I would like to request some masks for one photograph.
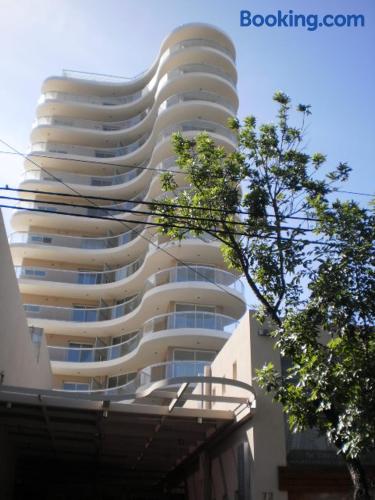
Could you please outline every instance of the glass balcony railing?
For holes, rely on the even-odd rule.
[[[39,154],[48,153],[66,154],[66,155],[102,158],[118,157],[126,155],[133,152],[146,142],[153,134],[147,133],[130,145],[113,148],[95,148],[91,147],[70,145],[61,143],[45,142],[34,143],[31,148],[31,152]],[[228,128],[223,125],[199,119],[187,121],[172,125],[161,131],[157,139],[157,143],[176,132],[186,132],[191,131],[200,132],[204,131],[224,136],[235,143],[236,137]]]
[[[99,237],[100,238],[72,236],[57,234],[25,232],[16,232],[11,234],[9,238],[9,244],[15,244],[39,245],[48,246],[53,246],[69,248],[90,249],[106,249],[118,247],[127,244],[140,235],[143,230],[143,226],[141,225],[117,236]]]
[[[200,73],[218,76],[224,79],[229,82],[234,86],[236,85],[236,81],[234,77],[230,74],[218,67],[203,63],[192,63],[183,65],[167,73],[160,81],[161,85],[167,81],[170,81],[187,74]]]
[[[52,101],[56,101],[97,105],[100,106],[111,106],[122,105],[134,102],[150,92],[158,80],[158,75],[155,75],[148,85],[143,89],[126,96],[99,96],[83,94],[76,94],[58,91],[48,91],[41,95],[38,101],[38,105]],[[169,81],[188,73],[202,73],[211,74],[222,77],[233,85],[236,84],[235,78],[224,70],[218,67],[208,64],[199,63],[195,64],[189,64],[183,65],[169,72],[161,78],[158,83],[159,87]]]
[[[159,113],[166,109],[178,104],[186,102],[194,102],[198,101],[207,102],[221,105],[225,107],[234,113],[236,112],[235,108],[231,102],[223,97],[215,93],[207,91],[195,91],[193,92],[188,92],[171,96],[162,103],[159,108]]]
[[[142,121],[147,116],[149,109],[147,109],[136,115],[126,120],[115,122],[96,121],[85,119],[78,119],[62,116],[44,116],[36,119],[33,124],[33,128],[40,126],[52,126],[71,127],[83,129],[109,132],[125,130],[134,126]]]
[[[61,116],[44,116],[36,119],[33,124],[33,128],[40,126],[47,126],[70,127],[82,129],[104,131],[118,131],[125,130],[141,122],[152,109],[150,108],[127,120],[116,122],[108,122],[78,119]],[[205,91],[194,91],[175,95],[170,97],[161,103],[158,113],[170,107],[184,102],[199,101],[209,102],[219,104],[225,107],[234,113],[237,111],[230,101],[213,92]]]
[[[125,266],[120,268],[101,271],[82,271],[68,270],[44,267],[19,266],[15,266],[16,275],[18,279],[29,279],[33,280],[54,282],[71,284],[88,285],[96,285],[112,283],[125,279],[135,273],[141,266],[144,260],[144,255],[135,261]]]
[[[63,307],[46,305],[30,304],[24,305],[27,317],[32,318],[37,318],[61,321],[78,322],[87,322],[108,321],[125,316],[134,310],[142,301],[144,294],[149,290],[164,285],[175,283],[197,282],[216,285],[223,287],[223,291],[227,288],[234,290],[240,294],[243,294],[243,284],[239,281],[239,277],[227,271],[215,268],[203,266],[179,266],[165,270],[159,271],[147,279],[142,291],[135,295],[115,305],[99,307],[92,306],[82,307]]]
[[[64,77],[71,79],[75,79],[92,81],[106,83],[114,83],[116,84],[120,83],[122,84],[140,78],[146,74],[150,70],[145,70],[133,77],[128,77],[117,75],[112,75],[100,73],[90,72],[68,69],[62,69],[63,78]]]
[[[160,363],[149,366],[143,369],[137,374],[138,384],[140,387],[149,385],[155,382],[181,377],[198,376],[204,376],[205,368],[211,365],[211,361],[171,361],[169,362]]]
[[[129,339],[119,344],[98,347],[86,348],[81,348],[50,346],[48,348],[51,361],[56,361],[78,363],[102,362],[120,358],[127,355],[136,349],[145,335],[171,330],[175,330],[188,329],[187,335],[191,335],[191,329],[207,330],[214,330],[231,334],[239,323],[232,317],[216,313],[191,311],[193,312],[177,312],[156,316],[145,322],[141,330],[136,333]]]
[[[46,102],[53,101],[73,102],[76,103],[89,104],[103,106],[111,106],[128,104],[141,98],[146,93],[144,89],[125,96],[102,96],[74,94],[65,92],[55,91],[48,91],[41,95],[38,101],[38,104],[42,104]]]
[[[76,206],[63,206],[62,210],[72,215],[83,215],[91,217],[111,216],[120,216],[125,214],[120,211],[129,211],[140,205],[139,200],[144,198],[144,197],[149,189],[148,186],[145,190],[138,194],[134,201],[130,200],[125,202],[108,205],[98,205],[88,208]],[[57,203],[55,207],[53,204],[46,204],[39,200],[35,201],[21,201],[17,202],[17,207],[21,210],[24,208],[32,208],[38,210],[47,210],[51,212],[57,212],[61,209]]]
[[[97,393],[101,396],[110,396],[119,395],[124,396],[124,399],[133,399],[137,397],[137,391],[141,391],[152,383],[164,380],[169,380],[173,385],[173,379],[176,378],[195,376],[199,377],[204,376],[206,367],[210,366],[211,361],[170,361],[152,365],[141,370],[137,373],[122,374],[117,381],[126,380],[126,383],[104,388],[103,384],[96,382],[94,378],[90,383],[71,383],[65,384],[65,389],[55,389],[56,392],[76,392],[93,394]],[[143,396],[138,392],[141,397]]]
[[[127,145],[113,148],[95,148],[91,147],[49,142],[38,142],[31,145],[31,152],[44,153],[42,152],[65,154],[77,156],[85,156],[99,158],[112,158],[126,155],[135,151],[147,141],[151,134],[148,132],[132,143]]]
[[[236,138],[234,134],[228,128],[223,125],[215,123],[208,121],[198,119],[189,121],[177,123],[170,126],[161,131],[158,137],[158,142],[168,137],[174,133],[179,132],[183,133],[186,132],[198,132],[196,133],[206,132],[215,134],[223,136],[229,139],[230,141],[235,142]]]
[[[145,70],[133,77],[127,77],[116,75],[111,75],[81,71],[67,69],[63,69],[63,76],[68,78],[108,83],[122,84],[131,81],[144,77],[148,70]],[[185,40],[176,44],[170,48],[165,50],[160,57],[160,62],[163,62],[170,54],[182,49],[192,47],[208,47],[213,48],[228,55],[234,62],[236,56],[232,50],[215,41],[201,38],[197,38],[195,39]]]
[[[141,174],[146,168],[149,162],[145,161],[136,167],[123,173],[118,173],[118,168],[112,168],[112,175],[100,176],[85,175],[60,171],[54,171],[53,176],[45,171],[41,170],[28,170],[24,172],[23,177],[24,180],[37,180],[53,182],[59,182],[61,181],[74,184],[90,186],[112,186],[126,183],[132,180]],[[176,170],[177,168],[175,164],[176,157],[172,156],[162,161],[155,167],[152,169],[161,170]]]
[[[233,63],[235,59],[235,55],[233,51],[219,43],[213,40],[209,40],[201,38],[197,38],[195,39],[190,39],[182,41],[173,46],[169,50],[170,54],[174,53],[181,49],[193,47],[205,47],[214,48],[214,49],[224,53],[232,59]]]

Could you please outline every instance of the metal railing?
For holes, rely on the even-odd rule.
[[[152,318],[145,322],[141,330],[136,333],[132,337],[121,343],[108,346],[96,347],[80,348],[57,346],[49,346],[50,361],[81,363],[102,362],[120,358],[127,355],[135,350],[141,342],[142,338],[146,335],[163,331],[187,329],[187,334],[191,335],[191,329],[208,330],[213,330],[231,334],[238,325],[238,321],[231,317],[226,315],[216,313],[191,311],[193,312],[175,312],[157,316]]]
[[[145,75],[149,70],[147,69],[132,77],[122,76],[91,72],[81,71],[69,69],[63,69],[62,73],[64,77],[68,78],[93,81],[107,83],[125,83],[139,79]],[[212,40],[201,38],[197,38],[195,39],[190,39],[179,42],[168,49],[166,49],[160,57],[160,60],[163,61],[170,54],[182,49],[197,46],[213,48],[222,52],[229,56],[234,62],[235,56],[234,52],[221,44]]]
[[[143,71],[132,77],[123,76],[91,72],[81,71],[69,69],[63,69],[62,73],[64,77],[68,78],[93,81],[107,83],[127,83],[130,81],[134,81],[146,75],[149,69]],[[228,55],[235,62],[235,56],[234,52],[221,44],[212,40],[201,38],[195,38],[182,41],[177,43],[170,48],[166,49],[160,57],[160,62],[164,61],[169,55],[179,50],[191,47],[208,47],[213,48]]]
[[[68,69],[63,69],[62,72],[63,76],[67,78],[74,79],[94,81],[106,83],[125,83],[129,81],[137,79],[146,74],[149,70],[145,70],[133,77],[128,77],[116,75],[112,75],[100,73],[90,72]]]

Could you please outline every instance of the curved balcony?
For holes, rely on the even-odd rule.
[[[135,261],[127,265],[120,268],[103,271],[94,271],[96,272],[83,271],[65,270],[53,268],[41,267],[19,266],[15,266],[16,275],[18,279],[28,279],[71,284],[94,285],[106,284],[116,282],[125,279],[135,273],[141,266],[145,258],[143,255]]]
[[[113,186],[127,183],[134,179],[147,169],[146,168],[149,162],[145,161],[138,166],[126,172],[119,174],[117,168],[113,167],[113,175],[102,176],[98,175],[86,175],[60,171],[53,171],[53,176],[47,172],[40,169],[38,170],[26,170],[22,176],[24,181],[33,180],[53,182],[63,182],[80,185],[102,187]],[[179,168],[175,165],[176,159],[174,155],[161,162],[152,169],[161,171],[168,170],[175,171]]]
[[[118,247],[127,244],[138,236],[142,231],[142,226],[139,226],[116,236],[101,237],[97,238],[91,237],[86,237],[72,236],[57,234],[25,232],[16,232],[11,234],[9,238],[9,244],[19,244],[51,246],[94,250],[101,249],[108,249]]]
[[[188,335],[192,334],[191,329],[208,330],[214,330],[231,334],[238,324],[237,320],[229,316],[215,313],[191,311],[193,312],[175,312],[156,316],[145,322],[141,330],[136,333],[129,339],[122,343],[103,347],[81,348],[62,347],[52,346],[48,347],[51,361],[78,363],[88,363],[108,361],[124,357],[132,352],[138,347],[145,335],[174,330],[189,329]]]
[[[134,126],[141,122],[146,117],[150,110],[151,109],[147,109],[129,119],[116,122],[107,121],[98,121],[86,119],[81,119],[71,118],[67,116],[41,116],[34,121],[32,128],[43,126],[74,127],[73,128],[92,130],[96,131],[111,132],[125,130]]]
[[[107,96],[103,97],[99,96],[87,96],[88,100],[84,100],[86,96],[77,95],[78,98],[79,102],[87,102],[108,106],[121,105],[130,103],[138,100],[151,91],[155,84],[157,77],[157,72],[162,64],[167,60],[169,56],[183,50],[196,47],[204,49],[205,48],[214,49],[229,58],[233,66],[234,64],[234,52],[214,40],[210,40],[201,38],[180,41],[164,51],[159,57],[156,68],[156,72],[149,82],[145,84],[144,88],[136,90],[129,94],[118,96]],[[77,79],[78,75],[84,78],[93,81],[101,81],[94,78],[102,75],[82,72],[74,72],[74,76],[65,74],[64,77]],[[82,100],[79,99],[82,96]]]
[[[80,129],[107,132],[115,132],[124,131],[135,126],[142,121],[153,108],[148,108],[137,115],[126,120],[116,122],[114,121],[97,121],[86,119],[77,119],[66,116],[44,116],[37,118],[32,127],[46,126],[69,127]],[[159,113],[165,109],[180,103],[202,101],[221,105],[230,111],[234,114],[236,112],[236,108],[231,101],[213,92],[205,91],[193,91],[174,95],[164,100],[159,106]]]
[[[147,141],[152,133],[149,132],[144,134],[138,139],[129,145],[113,148],[96,148],[84,146],[77,146],[57,143],[41,142],[32,144],[31,148],[31,152],[35,153],[36,152],[60,153],[65,154],[83,156],[92,156],[98,158],[109,158],[123,156],[135,151]]]
[[[147,118],[158,105],[157,100],[151,107],[149,103],[147,109],[125,120],[113,121],[112,114],[110,121],[85,119],[77,119],[66,116],[48,117],[42,116],[35,122],[34,131],[39,126],[44,126],[73,127],[81,130],[96,131],[108,133],[116,133],[132,129],[136,130],[138,124],[145,123]],[[214,92],[207,91],[206,95],[201,91],[203,101],[219,104],[224,107],[232,113],[235,114],[237,106],[237,100],[233,98],[236,94],[235,87],[235,82],[229,74],[218,68],[205,64],[188,64],[170,71],[161,78],[158,85],[158,95],[166,85],[189,75],[195,75],[203,79],[206,75],[219,77],[231,86],[232,92],[233,99],[224,98]],[[53,92],[49,92],[41,96],[40,103],[66,103],[67,105],[77,103],[94,104],[98,104],[102,102],[102,98],[90,98],[84,95],[77,95],[57,91]],[[190,96],[187,96],[185,100],[195,101],[198,100],[195,94],[200,92],[190,92]],[[45,114],[52,111],[47,107],[45,110],[41,108],[41,113]],[[115,117],[123,108],[116,109]],[[70,108],[64,114],[69,115]]]
[[[132,241],[142,233],[142,225],[126,232],[116,236],[98,237],[100,238],[72,236],[48,233],[16,232],[12,233],[9,238],[9,245],[39,246],[42,248],[51,248],[55,251],[59,248],[91,250],[105,250],[118,248]],[[203,234],[198,237],[186,233],[185,239],[197,239],[202,242],[207,243],[211,243],[215,242],[215,238],[208,234]]]
[[[185,75],[194,73],[198,73],[212,75],[220,77],[230,83],[234,88],[236,84],[236,81],[233,76],[222,69],[218,67],[203,63],[190,63],[188,64],[179,66],[179,67],[172,70],[159,80],[160,82],[169,81],[175,78]]]
[[[93,86],[99,86],[105,91],[115,90],[120,91],[125,91],[130,88],[134,89],[138,86],[145,85],[151,79],[162,59],[166,57],[165,53],[176,47],[178,43],[201,47],[205,46],[226,54],[234,63],[235,59],[235,47],[229,37],[221,30],[211,25],[203,23],[189,23],[178,27],[171,32],[163,41],[154,62],[149,69],[144,70],[136,75],[131,77],[125,77],[123,76],[72,70],[69,69],[63,70],[63,77],[59,79],[63,81],[66,80],[70,83],[79,87],[87,83]],[[54,83],[58,77],[51,77],[45,81],[44,85],[48,88],[50,82]]]
[[[137,373],[135,380],[138,382],[139,386],[146,386],[158,381],[187,376],[204,376],[205,368],[210,366],[211,362],[209,361],[168,361],[170,362],[157,363],[144,368]]]
[[[221,44],[215,41],[207,39],[201,38],[195,38],[193,39],[189,39],[182,41],[177,44],[173,45],[170,49],[167,49],[161,57],[162,60],[164,56],[167,57],[167,55],[175,53],[181,49],[193,47],[206,47],[213,48],[227,55],[231,58],[234,63],[235,61],[235,56],[234,52]]]
[[[222,287],[224,292],[226,288],[233,290],[238,294],[243,295],[243,284],[239,281],[239,277],[223,270],[204,266],[180,266],[161,271],[148,278],[142,291],[120,303],[112,306],[98,307],[66,307],[31,304],[23,304],[28,318],[48,319],[60,321],[79,322],[93,322],[108,321],[125,316],[136,309],[136,308],[142,301],[144,295],[151,289],[164,285],[185,282],[183,283],[202,282],[215,285]]]
[[[111,158],[123,156],[135,151],[149,139],[153,136],[153,132],[144,135],[133,143],[128,145],[114,148],[96,148],[84,146],[74,146],[66,144],[46,142],[34,143],[31,148],[32,153],[36,154],[51,153],[100,158]],[[204,132],[204,131],[225,137],[232,143],[236,143],[236,137],[228,128],[223,125],[208,121],[198,119],[196,120],[190,120],[171,125],[160,132],[155,142],[159,142],[176,132]]]
[[[54,389],[58,392],[76,392],[93,394],[97,393],[109,396],[120,394],[126,399],[126,395],[131,395],[132,400],[137,397],[137,392],[155,383],[164,380],[170,380],[174,378],[187,377],[203,377],[205,373],[205,368],[210,366],[211,362],[207,361],[169,361],[151,365],[144,368],[135,373],[121,374],[120,379],[127,379],[126,383],[114,386],[103,387],[94,383],[90,389],[84,389],[80,387],[80,384],[76,384],[72,389]],[[138,397],[142,397],[139,393]]]
[[[96,204],[93,206],[85,207],[65,205],[61,208],[57,201],[56,205],[48,203],[44,203],[40,200],[32,201],[18,201],[16,204],[21,211],[24,208],[31,208],[41,210],[47,210],[52,213],[62,210],[72,215],[83,215],[91,217],[101,217],[111,215],[115,215],[120,216],[129,211],[136,208],[140,209],[145,204],[138,202],[144,198],[150,188],[148,187],[137,195],[133,200],[107,205],[102,205]],[[129,214],[126,214],[126,215],[129,220]]]
[[[236,86],[236,79],[229,73],[219,67],[203,63],[189,63],[178,67],[170,71],[163,76],[159,80],[156,78],[145,88],[127,96],[96,96],[92,95],[76,94],[58,91],[48,91],[42,94],[38,100],[38,104],[46,103],[51,101],[55,102],[57,101],[69,103],[74,103],[107,107],[108,106],[122,106],[139,100],[150,92],[155,83],[158,81],[158,85],[162,85],[166,82],[186,74],[193,73],[200,73],[218,76],[229,82],[232,86]]]

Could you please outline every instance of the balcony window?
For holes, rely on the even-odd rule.
[[[169,318],[169,328],[200,328],[215,329],[215,310],[215,306],[211,306],[192,304],[175,304],[175,311],[179,314],[173,315]],[[186,314],[182,313],[186,312]]]
[[[50,244],[52,243],[52,238],[50,237],[41,236],[37,235],[32,235],[31,238],[31,242],[43,243]]]
[[[108,380],[108,388],[112,388],[121,386],[125,385],[131,381],[136,377],[136,373],[135,372],[133,373],[129,373],[117,376],[109,377]]]
[[[92,284],[96,284],[96,280],[97,276],[96,273],[89,271],[91,272],[79,272],[78,279],[78,283],[81,284],[86,284],[88,285]]]
[[[72,382],[63,382],[63,389],[69,391],[88,391],[90,387],[89,384],[90,383]]]
[[[72,362],[88,362],[92,361],[93,352],[90,348],[94,346],[91,344],[69,343],[68,357],[67,361]]]
[[[24,275],[27,276],[43,277],[47,275],[46,271],[44,271],[36,269],[29,269],[25,268],[24,271]]]
[[[175,349],[173,353],[173,362],[170,366],[168,375],[176,377],[183,376],[188,376],[203,375],[205,366],[213,361],[217,353],[213,351],[193,350],[183,349]]]
[[[25,311],[28,312],[32,312],[36,313],[40,312],[40,306],[38,305],[29,304],[25,304],[24,307]]]
[[[97,310],[96,308],[78,305],[74,305],[72,317],[73,322],[74,321],[81,322],[85,322],[96,321],[97,319]]]

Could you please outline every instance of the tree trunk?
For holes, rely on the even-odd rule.
[[[366,474],[359,459],[353,459],[347,458],[345,461],[350,474],[353,485],[354,491],[353,496],[353,500],[371,500],[369,492]]]

